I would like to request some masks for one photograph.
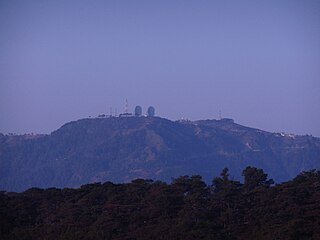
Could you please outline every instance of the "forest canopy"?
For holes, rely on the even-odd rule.
[[[124,184],[115,184],[111,182],[87,184],[77,189],[63,188],[65,189],[51,188],[45,189],[33,188],[21,193],[0,192],[0,239],[7,239],[32,240],[41,239],[271,239],[320,239],[320,172],[315,170],[302,173],[290,181],[275,185],[262,170],[252,167],[247,167],[243,172],[244,182],[231,179],[227,167],[222,171],[220,176],[214,178],[211,185],[206,184],[199,175],[178,177],[172,180],[171,184],[159,181],[140,179]]]

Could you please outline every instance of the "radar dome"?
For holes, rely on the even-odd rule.
[[[150,106],[147,111],[147,115],[151,117],[155,116],[155,108],[151,106]]]
[[[136,106],[135,109],[135,116],[141,116],[142,114],[142,107],[140,106]]]

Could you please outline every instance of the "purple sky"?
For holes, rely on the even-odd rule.
[[[110,107],[117,108],[119,113],[123,112],[125,99],[129,99],[129,107],[132,111],[136,104],[142,105],[144,113],[149,105],[155,106],[157,115],[174,120],[184,117],[192,120],[212,118],[218,118],[220,108],[224,117],[233,118],[237,123],[274,132],[283,132],[320,136],[320,1],[305,0],[231,1],[196,0],[126,1],[68,1],[0,0],[0,132],[5,133],[49,133],[68,121],[109,112]]]

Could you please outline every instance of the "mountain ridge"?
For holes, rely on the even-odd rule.
[[[171,121],[167,119],[156,117],[111,117],[107,118],[88,118],[70,122],[48,135],[36,135],[0,136],[0,189],[15,191],[21,191],[31,187],[76,187],[86,183],[107,181],[120,182],[128,182],[136,178],[145,178],[168,181],[173,177],[184,175],[201,174],[206,181],[210,181],[211,176],[218,175],[222,168],[228,167],[232,176],[239,179],[243,168],[249,165],[261,168],[268,172],[278,182],[288,180],[302,171],[320,167],[320,139],[312,136],[302,136],[279,133],[271,133],[237,124],[231,119],[187,121]]]

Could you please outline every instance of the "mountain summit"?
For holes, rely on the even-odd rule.
[[[264,169],[277,182],[288,180],[302,171],[312,169],[320,169],[320,139],[310,136],[299,136],[280,133],[271,133],[239,125],[230,119],[190,121],[172,121],[157,117],[110,117],[83,119],[68,123],[49,135],[28,135],[10,136],[0,134],[0,189],[11,191],[21,191],[31,187],[76,187],[85,183],[105,181],[122,182],[127,182],[137,178],[156,179],[170,181],[172,177],[183,175],[200,174],[207,181],[220,172],[222,168],[228,167],[233,177],[239,179],[244,168],[249,165]]]

